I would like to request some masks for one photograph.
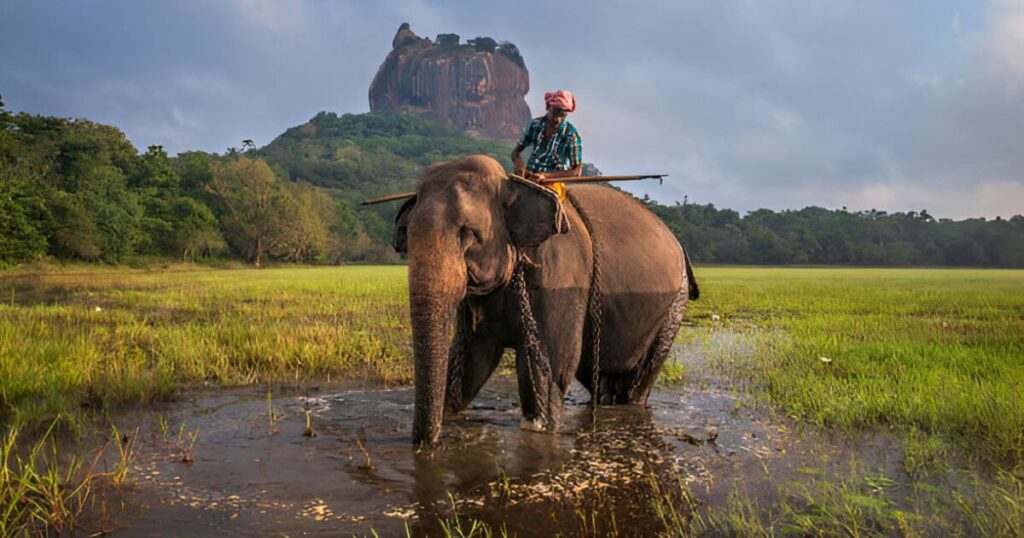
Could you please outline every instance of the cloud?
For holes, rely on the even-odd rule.
[[[408,21],[421,36],[454,31],[464,38],[485,35],[517,43],[531,72],[530,106],[539,114],[543,90],[561,87],[575,91],[581,106],[572,118],[583,135],[586,158],[608,173],[668,172],[669,181],[629,184],[626,188],[668,203],[684,199],[742,210],[873,205],[886,210],[928,210],[937,216],[1006,215],[1024,185],[1024,152],[1020,151],[1019,126],[1024,124],[1024,4],[1018,0],[923,2],[784,0],[741,2],[629,0],[598,3],[568,0],[559,5],[572,17],[552,17],[544,3],[498,3],[483,9],[474,1],[385,0],[380,2],[231,0],[217,3],[195,0],[153,4],[111,0],[111,10],[78,3],[59,9],[32,3],[13,3],[0,21],[0,48],[11,52],[0,66],[0,88],[10,109],[89,118],[118,125],[140,147],[162,143],[170,152],[194,149],[221,151],[249,137],[262,144],[320,111],[366,112],[367,88],[399,24]]]
[[[906,199],[920,202],[917,210],[926,209],[933,214],[944,217],[961,219],[975,217],[981,214],[1008,218],[1021,212],[1020,200],[1024,200],[1024,183],[998,180],[992,181],[987,180],[959,189],[943,191],[937,191],[919,183],[900,183],[890,182],[869,184],[861,188],[859,192],[842,192],[842,199],[848,201],[851,207],[868,208],[882,208],[902,206],[903,210],[916,210],[906,204]]]
[[[1024,3],[1017,0],[998,0],[991,5],[992,14],[991,18],[993,26],[991,33],[983,39],[983,47],[981,53],[987,61],[988,66],[996,76],[1005,76],[1018,86],[1018,91],[1024,80]]]
[[[307,6],[300,2],[281,2],[273,0],[231,0],[237,14],[243,18],[256,29],[269,31],[280,35],[295,36],[301,34],[308,24],[307,17]]]

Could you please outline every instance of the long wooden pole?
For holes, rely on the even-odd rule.
[[[513,173],[508,176],[527,181],[534,181],[539,184],[544,185],[561,182],[564,183],[591,183],[615,181],[626,181],[648,179],[656,179],[663,180],[668,174],[638,175],[600,176],[581,176],[557,178],[547,178],[537,181],[524,178]]]
[[[532,181],[542,185],[547,185],[560,182],[565,183],[592,183],[616,181],[627,181],[647,179],[657,179],[661,182],[668,174],[636,175],[612,176],[581,176],[561,178],[547,178],[537,181],[529,179],[513,174],[509,174],[509,177],[525,181]],[[416,192],[406,192],[383,196],[363,201],[360,205],[364,206],[406,199],[415,196]]]
[[[406,192],[404,193],[398,193],[366,200],[360,203],[360,205],[364,206],[411,198],[417,194],[414,192]]]

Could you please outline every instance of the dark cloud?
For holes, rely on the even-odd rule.
[[[466,38],[485,35],[518,43],[531,71],[530,105],[539,114],[543,90],[564,88],[576,91],[581,106],[572,119],[583,133],[587,157],[608,173],[670,172],[666,185],[630,185],[664,202],[688,199],[742,210],[818,206],[902,210],[926,208],[938,215],[955,217],[1007,215],[1024,211],[1024,157],[1016,133],[1024,122],[1024,10],[1018,1],[971,2],[803,1],[716,2],[510,2],[487,5],[472,1],[298,2],[246,1],[208,2],[192,1],[172,3],[99,2],[46,5],[26,1],[6,4],[0,22],[0,88],[10,109],[89,118],[116,124],[138,145],[161,144],[173,151],[197,148],[218,151],[252,137],[260,144],[321,110],[360,112],[367,110],[367,87],[400,22],[409,22],[421,36],[453,31]]]

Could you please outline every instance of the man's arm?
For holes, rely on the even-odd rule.
[[[525,169],[525,165],[522,158],[520,154],[525,148],[521,145],[517,144],[513,149],[511,155],[512,162],[513,164],[514,174],[521,176],[523,176]]]

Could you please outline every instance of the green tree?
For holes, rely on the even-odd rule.
[[[99,232],[91,214],[75,195],[59,191],[47,200],[47,213],[49,217],[46,228],[49,239],[50,252],[55,256],[64,259],[79,259],[89,261],[97,261],[102,253],[100,245]]]
[[[265,161],[242,156],[222,163],[213,163],[212,178],[208,188],[223,204],[226,210],[222,220],[228,243],[249,260],[257,267],[261,266],[275,229],[290,216],[281,212],[285,208],[281,200],[282,192],[274,174]]]
[[[38,216],[44,213],[45,207],[42,197],[32,191],[31,186],[9,165],[0,160],[0,266],[6,263],[35,259],[45,254],[47,243],[46,239],[40,228],[41,223]]]
[[[268,247],[272,256],[294,263],[316,261],[326,248],[328,232],[324,217],[318,209],[318,192],[306,184],[293,184],[281,189],[274,203],[274,214],[276,221],[268,238]]]
[[[165,254],[176,253],[179,249],[175,242],[177,238],[176,226],[180,223],[176,219],[175,210],[180,190],[180,175],[161,146],[150,146],[145,154],[141,156],[130,180],[129,185],[139,197],[143,210],[141,226],[145,233],[145,239],[138,250],[152,254]]]
[[[438,34],[436,37],[436,44],[442,47],[454,47],[459,45],[460,41],[460,37],[458,34],[450,33],[446,33],[444,34]]]
[[[201,256],[209,256],[217,254],[223,251],[227,245],[219,229],[217,219],[209,207],[190,197],[181,196],[176,198],[172,207],[172,213],[175,225],[170,240],[170,246],[176,254],[180,255],[183,262],[194,262],[197,254]]]
[[[489,37],[478,37],[476,38],[467,40],[467,44],[473,47],[477,52],[495,52],[498,46],[497,41]]]

